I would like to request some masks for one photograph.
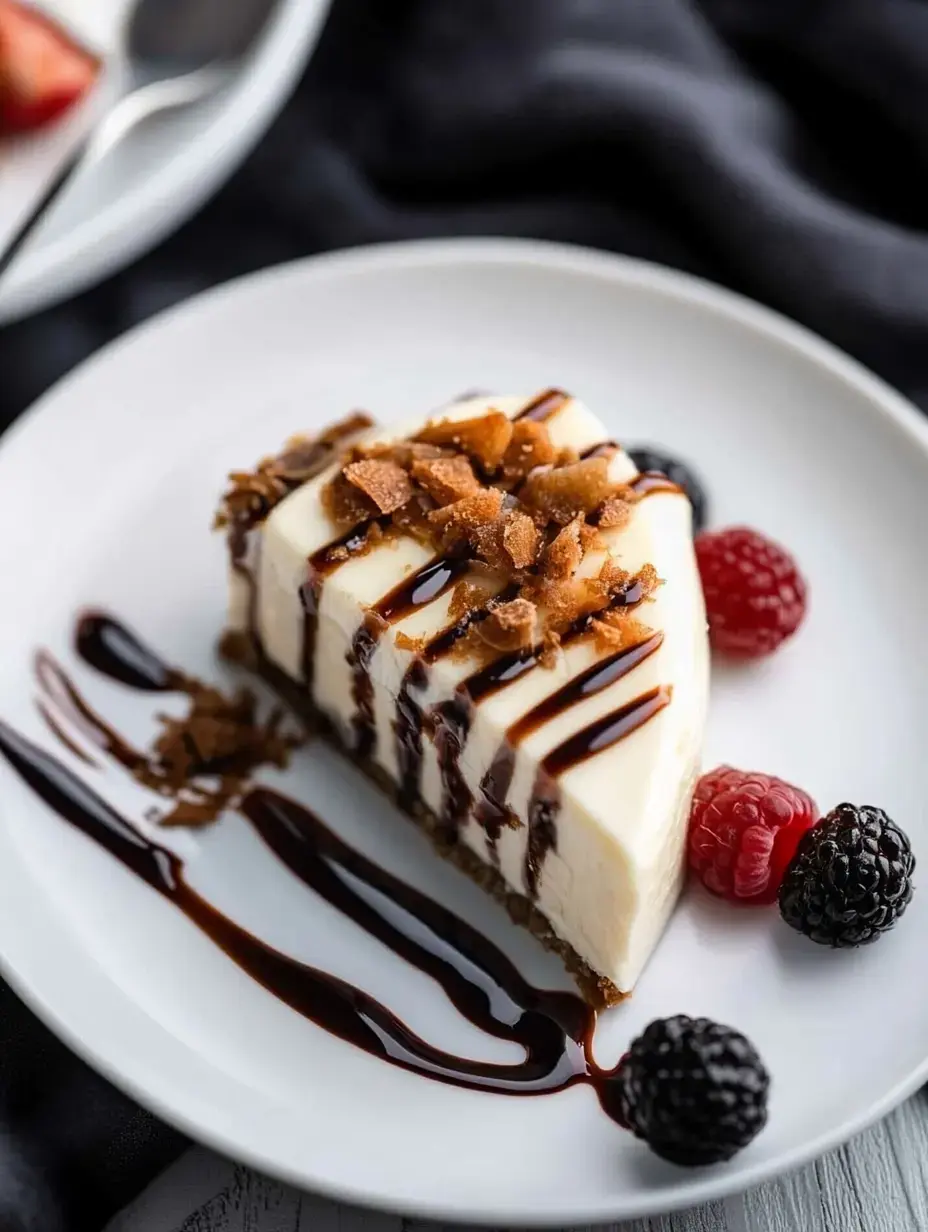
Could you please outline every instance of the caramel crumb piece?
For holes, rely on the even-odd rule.
[[[499,411],[491,411],[485,415],[458,421],[445,420],[428,424],[418,435],[417,439],[426,443],[454,448],[477,460],[485,470],[492,471],[498,468],[504,457],[513,434],[513,427],[509,419]]]
[[[291,438],[286,444],[284,451],[272,461],[271,472],[289,482],[300,484],[314,477],[334,461],[336,454],[347,446],[349,442],[373,426],[373,419],[366,412],[356,411],[332,425],[316,437],[300,436]]]
[[[191,703],[187,714],[179,717],[157,715],[161,730],[149,752],[141,752],[133,769],[134,777],[145,786],[174,802],[171,810],[159,820],[164,825],[203,825],[213,822],[242,796],[254,771],[265,764],[285,768],[292,750],[303,740],[282,730],[283,712],[275,709],[264,722],[258,718],[256,696],[245,688],[230,697],[198,680],[177,676]],[[224,644],[227,653],[242,650],[240,645]]]
[[[469,613],[485,606],[492,592],[488,587],[477,584],[470,580],[464,580],[456,585],[453,591],[448,610],[449,622],[453,624]]]
[[[515,512],[507,519],[502,532],[502,540],[503,546],[515,569],[524,569],[534,564],[538,553],[539,539],[538,531],[532,519],[523,513]]]
[[[627,525],[631,516],[631,506],[629,502],[619,497],[611,497],[606,499],[599,510],[596,519],[597,524],[600,529],[621,529]]]
[[[260,523],[288,493],[323,471],[349,442],[374,424],[372,418],[359,410],[331,426],[317,437],[300,436],[291,438],[279,455],[263,459],[252,472],[236,471],[229,475],[230,487],[223,496],[213,522],[214,530],[232,526],[243,533]]]
[[[653,594],[663,583],[655,568],[652,564],[648,563],[643,566],[635,575],[635,579],[641,587],[645,599],[650,598]]]
[[[630,574],[620,566],[614,558],[609,557],[604,563],[600,571],[598,579],[606,593],[611,595],[626,587],[630,581]]]
[[[395,644],[398,649],[404,650],[416,654],[421,653],[425,646],[426,642],[424,638],[412,638],[402,631],[397,631],[395,638]]]
[[[498,520],[501,511],[503,496],[502,492],[494,488],[485,488],[452,504],[436,510],[429,515],[429,521],[442,535],[446,545],[466,539],[476,530]]]
[[[561,525],[567,525],[573,518],[593,512],[612,492],[614,487],[608,477],[608,459],[601,457],[593,457],[562,467],[534,472],[529,476],[520,493],[523,501]]]
[[[407,534],[427,545],[431,545],[434,539],[434,531],[429,520],[429,515],[434,509],[434,502],[424,492],[414,492],[412,498],[400,509],[393,514],[393,526],[399,531]]]
[[[433,499],[440,506],[451,504],[477,492],[481,486],[468,459],[462,456],[448,458],[442,457],[431,460],[417,461],[413,463],[411,472],[413,478]]]
[[[579,522],[580,545],[584,555],[592,551],[599,549],[605,549],[605,543],[597,528],[586,522]]]
[[[259,661],[259,655],[253,638],[246,631],[235,629],[228,629],[222,634],[218,648],[220,657],[228,661],[253,670],[257,668]]]
[[[519,420],[512,425],[512,435],[503,459],[503,474],[508,481],[513,482],[524,478],[536,467],[547,465],[554,461],[556,454],[546,424],[530,420]]]
[[[406,472],[391,459],[368,459],[351,463],[345,467],[343,473],[350,483],[363,492],[377,507],[381,514],[390,514],[405,505],[412,495],[412,486]]]
[[[339,527],[351,527],[376,516],[377,510],[375,503],[349,481],[343,474],[339,473],[324,488],[321,495],[323,507],[329,518]]]
[[[543,668],[550,670],[555,666],[560,656],[560,649],[561,639],[559,634],[549,628],[544,634],[541,652],[539,656],[539,662]]]
[[[474,626],[475,633],[478,639],[496,651],[507,652],[531,646],[535,640],[536,620],[536,607],[526,599],[520,598],[496,607],[487,618]]]
[[[504,540],[507,520],[504,514],[493,522],[477,528],[471,533],[470,540],[473,551],[479,560],[483,562],[495,573],[511,571],[512,567],[511,558],[506,548]]]
[[[582,519],[576,518],[563,528],[545,550],[542,566],[544,576],[551,579],[565,579],[573,576],[580,564],[584,554],[581,538]]]
[[[650,630],[633,616],[621,609],[609,609],[591,622],[591,631],[594,635],[596,650],[602,651],[616,652],[641,642],[649,636]]]

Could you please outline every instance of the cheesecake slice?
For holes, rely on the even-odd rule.
[[[532,397],[468,398],[431,417],[383,431],[356,414],[315,440],[298,440],[250,473],[234,474],[216,521],[229,532],[230,598],[225,652],[261,671],[302,713],[310,715],[430,833],[438,848],[505,903],[513,917],[561,955],[592,1005],[611,1004],[632,989],[662,933],[680,890],[689,804],[698,770],[707,696],[708,656],[705,614],[692,544],[691,511],[686,495],[659,473],[641,473],[586,406],[558,390]]]

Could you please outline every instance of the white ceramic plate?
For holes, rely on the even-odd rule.
[[[0,324],[45,307],[98,281],[158,243],[207,200],[245,157],[269,125],[295,83],[320,32],[331,0],[280,0],[271,20],[236,81],[216,98],[142,123],[108,154],[80,171],[0,282]],[[119,78],[122,25],[133,0],[47,0],[39,7],[63,21],[85,42],[110,60],[109,72]],[[45,151],[54,162],[55,136],[36,137],[28,157],[21,155],[21,192],[30,194]],[[4,181],[4,191],[16,194],[17,184]]]
[[[434,407],[468,387],[524,391],[558,383],[590,401],[621,440],[663,442],[705,474],[717,524],[746,520],[792,545],[811,579],[812,612],[800,635],[769,664],[715,672],[707,759],[776,771],[809,788],[825,808],[846,798],[881,804],[907,828],[917,851],[928,852],[927,658],[919,653],[928,594],[922,529],[928,517],[928,431],[913,409],[854,363],[786,321],[715,288],[648,265],[567,248],[515,242],[449,242],[357,251],[274,270],[200,298],[123,339],[58,386],[0,448],[1,715],[41,741],[28,660],[38,642],[61,653],[95,703],[130,732],[149,730],[152,704],[74,665],[67,642],[75,610],[90,602],[112,608],[178,664],[216,676],[211,647],[223,622],[224,548],[207,529],[226,471],[360,404],[385,419]],[[510,1224],[594,1222],[668,1210],[741,1189],[823,1151],[890,1109],[928,1073],[928,993],[919,974],[928,940],[928,894],[922,889],[897,931],[866,951],[829,953],[787,930],[773,910],[735,910],[690,892],[633,998],[600,1021],[596,1053],[610,1063],[647,1020],[680,1011],[733,1023],[755,1040],[774,1075],[770,1124],[753,1145],[727,1166],[690,1172],[664,1165],[603,1116],[590,1089],[525,1100],[459,1091],[391,1068],[322,1033],[252,983],[173,910],[39,804],[5,766],[0,767],[0,951],[7,976],[50,1025],[112,1079],[189,1133],[277,1175],[339,1197],[426,1215]],[[198,887],[265,938],[372,991],[433,1042],[494,1060],[512,1054],[460,1022],[436,987],[313,898],[231,818],[206,833],[174,835]],[[299,757],[285,784],[353,842],[475,923],[541,985],[561,985],[561,969],[456,873],[345,763],[320,747]]]

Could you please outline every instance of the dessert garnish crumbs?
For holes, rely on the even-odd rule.
[[[243,533],[260,523],[289,492],[323,471],[350,442],[372,426],[374,421],[364,412],[357,410],[314,438],[296,437],[289,440],[280,454],[263,459],[252,472],[236,471],[229,475],[230,486],[223,496],[214,519],[214,528],[236,530]]]
[[[259,717],[257,697],[245,687],[229,695],[194,678],[184,677],[179,684],[189,701],[188,711],[180,717],[158,714],[160,730],[149,748],[142,752],[132,772],[142,785],[173,801],[171,810],[157,819],[166,826],[199,826],[211,823],[241,798],[256,770],[263,766],[287,767],[291,752],[303,742],[304,736],[284,729],[284,712],[276,707],[263,719]]]
[[[322,506],[338,529],[360,528],[350,554],[363,554],[376,543],[410,534],[434,552],[467,552],[473,567],[472,576],[455,587],[449,608],[450,624],[475,616],[455,652],[487,658],[535,644],[546,667],[556,662],[561,635],[578,619],[591,616],[589,630],[599,650],[627,646],[643,627],[614,601],[634,579],[646,599],[660,582],[650,565],[632,579],[610,555],[602,532],[624,528],[637,498],[632,489],[609,478],[610,458],[597,453],[579,460],[574,450],[556,449],[544,421],[512,420],[493,409],[472,419],[431,421],[413,439],[365,444],[356,438],[371,421],[361,413],[350,417],[315,441],[294,442],[279,458],[264,460],[254,473],[232,475],[233,487],[225,496],[216,524],[229,526],[233,556],[243,551],[245,533],[299,482],[329,466],[333,472],[321,491]],[[397,632],[398,647],[420,654],[424,643]],[[593,552],[603,553],[597,572],[579,566]],[[508,588],[506,604],[493,599]]]

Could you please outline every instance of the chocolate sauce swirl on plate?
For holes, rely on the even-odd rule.
[[[433,1045],[412,1030],[388,1007],[347,981],[275,949],[214,906],[192,886],[184,860],[114,808],[87,780],[0,720],[0,755],[53,812],[174,906],[253,980],[318,1027],[390,1064],[430,1079],[468,1089],[517,1096],[538,1096],[579,1084],[592,1085],[606,1113],[619,1122],[609,1088],[615,1072],[597,1066],[591,1055],[595,1013],[574,994],[537,989],[528,983],[501,951],[473,927],[430,898],[379,867],[340,838],[306,807],[268,788],[252,786],[238,806],[243,817],[272,855],[316,894],[397,955],[431,977],[458,1012],[490,1036],[520,1044],[525,1056],[514,1063],[491,1063],[455,1055]],[[128,631],[110,618],[81,622],[75,644],[81,658],[111,679],[143,692],[152,692],[152,681],[186,678],[163,663]],[[63,670],[46,654],[55,671],[47,676],[47,704],[68,698],[72,717],[88,714],[105,727]]]

